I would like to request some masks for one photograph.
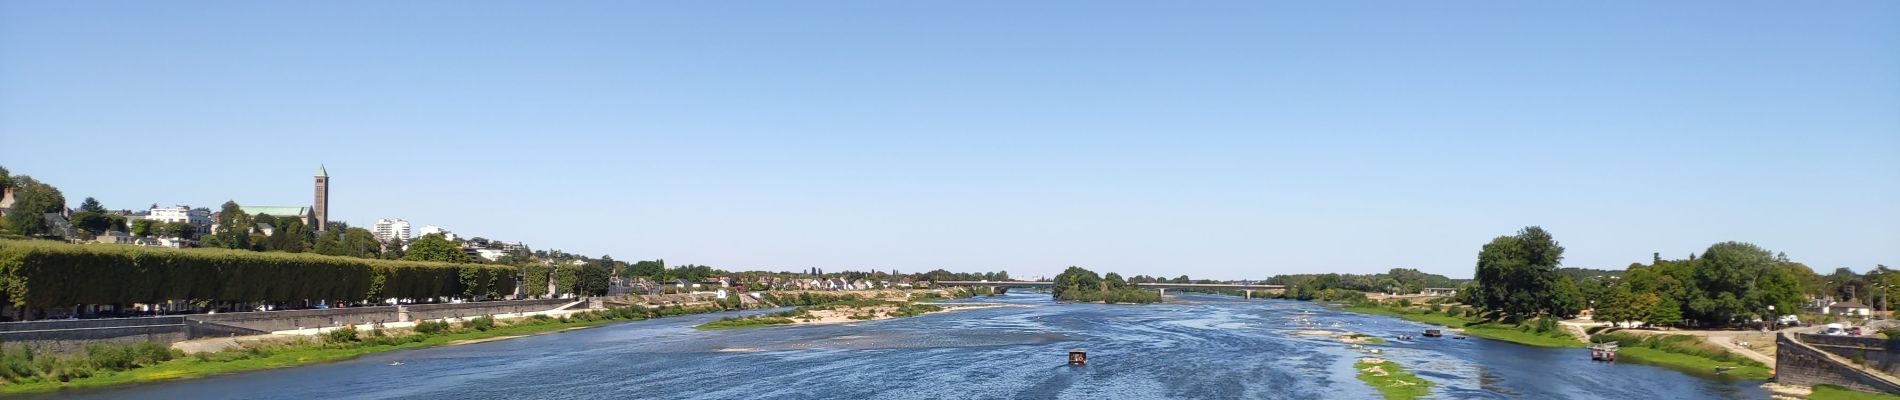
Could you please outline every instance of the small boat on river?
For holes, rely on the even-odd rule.
[[[1606,343],[1596,343],[1589,346],[1591,353],[1591,357],[1593,361],[1605,361],[1614,362],[1616,358],[1616,353],[1618,349],[1618,342],[1608,342]],[[1718,374],[1722,371],[1718,369]]]
[[[1428,329],[1423,332],[1423,336],[1430,337],[1442,337],[1442,331],[1438,329]]]

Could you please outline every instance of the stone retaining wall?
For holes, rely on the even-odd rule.
[[[1873,337],[1840,336],[1801,334],[1797,339],[1818,349],[1858,361],[1864,360],[1868,363],[1867,367],[1875,369],[1890,375],[1900,375],[1900,345],[1889,349],[1887,340]]]
[[[409,321],[537,311],[544,311],[574,301],[570,299],[545,299],[541,300],[517,300],[447,304],[420,304],[412,305],[345,308],[195,315],[191,316],[192,320],[210,322],[269,332],[274,331]]]
[[[1870,354],[1887,352],[1882,339],[1841,337],[1817,335],[1781,333],[1777,338],[1776,363],[1775,370],[1777,382],[1790,385],[1811,386],[1826,384],[1836,385],[1864,391],[1900,394],[1900,384],[1887,375],[1874,368],[1857,365],[1848,360],[1832,357],[1846,352],[1845,345],[1855,345],[1854,355],[1865,349]]]
[[[165,317],[123,318],[114,319],[39,321],[0,324],[0,345],[11,346],[25,345],[39,352],[48,352],[64,354],[81,352],[86,344],[101,343],[133,343],[149,341],[168,343],[190,339],[183,316]]]
[[[153,341],[167,344],[196,338],[259,335],[275,331],[406,320],[438,319],[540,311],[548,310],[575,301],[571,299],[546,299],[440,304],[255,312],[154,317],[81,320],[52,320],[0,323],[0,345],[15,346],[23,344],[44,352],[68,353],[80,351],[89,343],[131,343]]]

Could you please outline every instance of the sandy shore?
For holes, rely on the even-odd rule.
[[[878,306],[876,307],[860,307],[826,310],[814,310],[810,312],[811,319],[801,318],[792,318],[792,325],[807,325],[849,323],[892,319],[890,312],[895,310],[896,306]],[[943,308],[941,310],[924,313],[918,315],[934,314],[958,311],[991,308],[1014,307],[1029,307],[1025,305],[1019,305],[988,303],[970,303],[954,304],[932,304]],[[868,319],[850,319],[854,315],[866,315],[867,313],[873,316]]]

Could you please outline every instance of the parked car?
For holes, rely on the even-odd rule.
[[[1863,335],[1863,328],[1858,326],[1853,326],[1855,327],[1850,327],[1846,329],[1848,334],[1856,336]]]

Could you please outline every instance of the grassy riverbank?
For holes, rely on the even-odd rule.
[[[487,339],[521,336],[590,327],[623,321],[720,311],[716,308],[682,308],[678,306],[658,309],[623,308],[584,312],[558,318],[542,316],[506,322],[480,318],[457,324],[425,324],[413,329],[399,329],[336,333],[275,343],[253,344],[214,353],[204,353],[188,356],[166,350],[169,357],[153,355],[126,368],[112,368],[93,354],[58,357],[44,355],[26,357],[26,363],[8,362],[6,368],[30,368],[0,385],[0,394],[46,392],[69,388],[86,388],[190,378],[346,360],[377,352],[455,344]]]
[[[1427,395],[1432,383],[1409,372],[1395,362],[1374,358],[1361,358],[1354,366],[1357,371],[1357,378],[1381,393],[1386,400],[1411,400]]]
[[[1900,396],[1878,393],[1873,393],[1857,391],[1833,385],[1821,385],[1812,388],[1813,390],[1812,394],[1807,397],[1808,400],[1900,400]]]
[[[1347,311],[1360,313],[1392,316],[1412,321],[1460,329],[1469,336],[1540,347],[1581,347],[1585,345],[1562,331],[1560,327],[1554,328],[1554,321],[1543,326],[1533,323],[1511,324],[1464,316],[1454,308],[1449,311],[1434,311],[1424,308],[1363,304],[1343,308]]]
[[[1719,367],[1731,368],[1722,375],[1751,380],[1766,380],[1772,377],[1769,368],[1757,361],[1733,354],[1718,346],[1705,342],[1700,337],[1662,334],[1644,335],[1619,332],[1593,334],[1592,340],[1598,342],[1618,342],[1620,347],[1617,353],[1618,360],[1662,366],[1694,373],[1711,374]]]

